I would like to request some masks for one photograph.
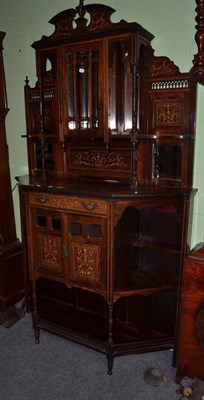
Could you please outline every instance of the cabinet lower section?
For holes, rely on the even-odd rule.
[[[111,319],[109,308],[104,299],[99,295],[76,288],[68,289],[62,284],[40,279],[37,283],[36,287],[37,291],[37,316],[34,315],[34,327],[37,343],[39,340],[40,329],[42,329],[105,354],[108,360],[108,373],[111,374],[114,357],[123,355],[157,351],[173,348],[174,340],[174,333],[175,317],[174,313],[165,315],[166,302],[176,303],[176,296],[174,292],[155,294],[151,296],[134,296],[118,300],[113,306],[112,314],[113,318]],[[154,307],[157,307],[158,316],[154,314]]]
[[[182,272],[182,259],[187,249],[187,223],[189,215],[191,192],[187,193],[177,189],[159,188],[138,186],[137,192],[126,185],[116,183],[74,182],[63,180],[54,182],[48,180],[44,188],[45,182],[30,184],[21,186],[21,201],[24,238],[24,247],[27,251],[28,266],[27,270],[32,289],[33,323],[36,341],[39,342],[40,329],[44,329],[106,354],[108,362],[108,374],[112,373],[113,360],[115,356],[168,349],[174,347],[177,331],[177,315],[179,307],[180,279]]]

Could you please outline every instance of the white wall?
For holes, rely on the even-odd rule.
[[[25,139],[21,139],[21,135],[26,133],[24,99],[24,79],[28,75],[32,87],[35,83],[35,51],[29,46],[35,41],[40,39],[42,35],[50,35],[53,31],[53,26],[47,22],[56,14],[65,9],[78,6],[78,0],[0,0],[0,30],[6,32],[6,36],[4,40],[4,60],[7,90],[8,104],[10,111],[6,119],[7,139],[9,147],[11,176],[13,187],[15,183],[15,176],[27,173],[27,153]],[[182,72],[187,72],[192,66],[192,59],[197,50],[194,38],[195,32],[195,9],[196,3],[192,0],[89,0],[85,4],[98,2],[111,6],[116,10],[111,19],[116,22],[123,18],[129,22],[136,21],[156,36],[152,43],[156,55],[166,55],[176,63]],[[196,154],[194,178],[194,186],[199,189],[195,199],[193,214],[193,232],[192,245],[204,239],[204,137],[202,131],[204,127],[204,88],[199,86],[198,100]],[[18,191],[14,190],[14,197],[17,231],[19,238],[20,234]]]

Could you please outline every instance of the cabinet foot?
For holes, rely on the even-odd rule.
[[[113,363],[113,357],[109,358],[111,359],[108,359],[108,372],[107,370],[108,375],[112,375]]]
[[[38,344],[40,343],[40,330],[41,329],[37,328],[34,330],[35,338],[35,343]]]
[[[184,377],[185,375],[184,366],[180,367],[178,367],[176,373],[175,378],[174,380],[176,384],[180,384],[180,383]]]

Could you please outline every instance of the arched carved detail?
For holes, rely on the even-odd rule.
[[[180,72],[179,68],[175,65],[173,61],[172,61],[167,57],[163,56],[159,57],[153,56],[151,60],[150,71],[150,77],[152,78],[169,76],[173,76],[179,74],[180,74]]]
[[[100,32],[106,30],[117,29],[122,29],[129,25],[124,19],[117,23],[111,22],[111,16],[115,11],[114,9],[108,6],[100,4],[90,4],[86,6],[76,7],[76,9],[71,9],[65,10],[54,16],[49,22],[55,26],[55,30],[49,37],[44,35],[40,41],[34,43],[33,46],[35,49],[39,43],[45,43],[51,40],[62,40],[70,36],[78,35],[86,33],[96,32]],[[136,28],[139,29],[140,25],[135,22],[131,24]],[[90,21],[84,17],[89,14]]]

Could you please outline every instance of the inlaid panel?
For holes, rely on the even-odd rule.
[[[93,149],[72,148],[72,152],[69,155],[69,163],[71,168],[78,168],[82,169],[89,168],[95,168],[101,170],[108,170],[108,169],[120,171],[131,171],[131,149],[117,149],[117,151],[109,151],[105,150]]]
[[[39,268],[50,270],[54,272],[60,273],[64,271],[64,266],[62,262],[61,261],[62,255],[61,238],[56,236],[49,235],[43,234],[38,233],[38,250],[39,264]]]
[[[92,245],[72,242],[70,245],[71,249],[71,261],[72,275],[74,279],[81,279],[92,282],[98,282],[100,277],[100,247],[96,245],[90,244]]]
[[[181,104],[176,102],[168,103],[170,102],[164,102],[156,105],[156,125],[165,126],[180,126],[181,124]]]
[[[99,199],[79,197],[71,196],[73,197],[63,196],[58,196],[45,193],[39,193],[30,193],[29,198],[30,204],[35,205],[39,205],[49,207],[62,209],[69,210],[84,212],[89,212],[95,214],[105,215],[107,212],[107,202],[103,200]]]

